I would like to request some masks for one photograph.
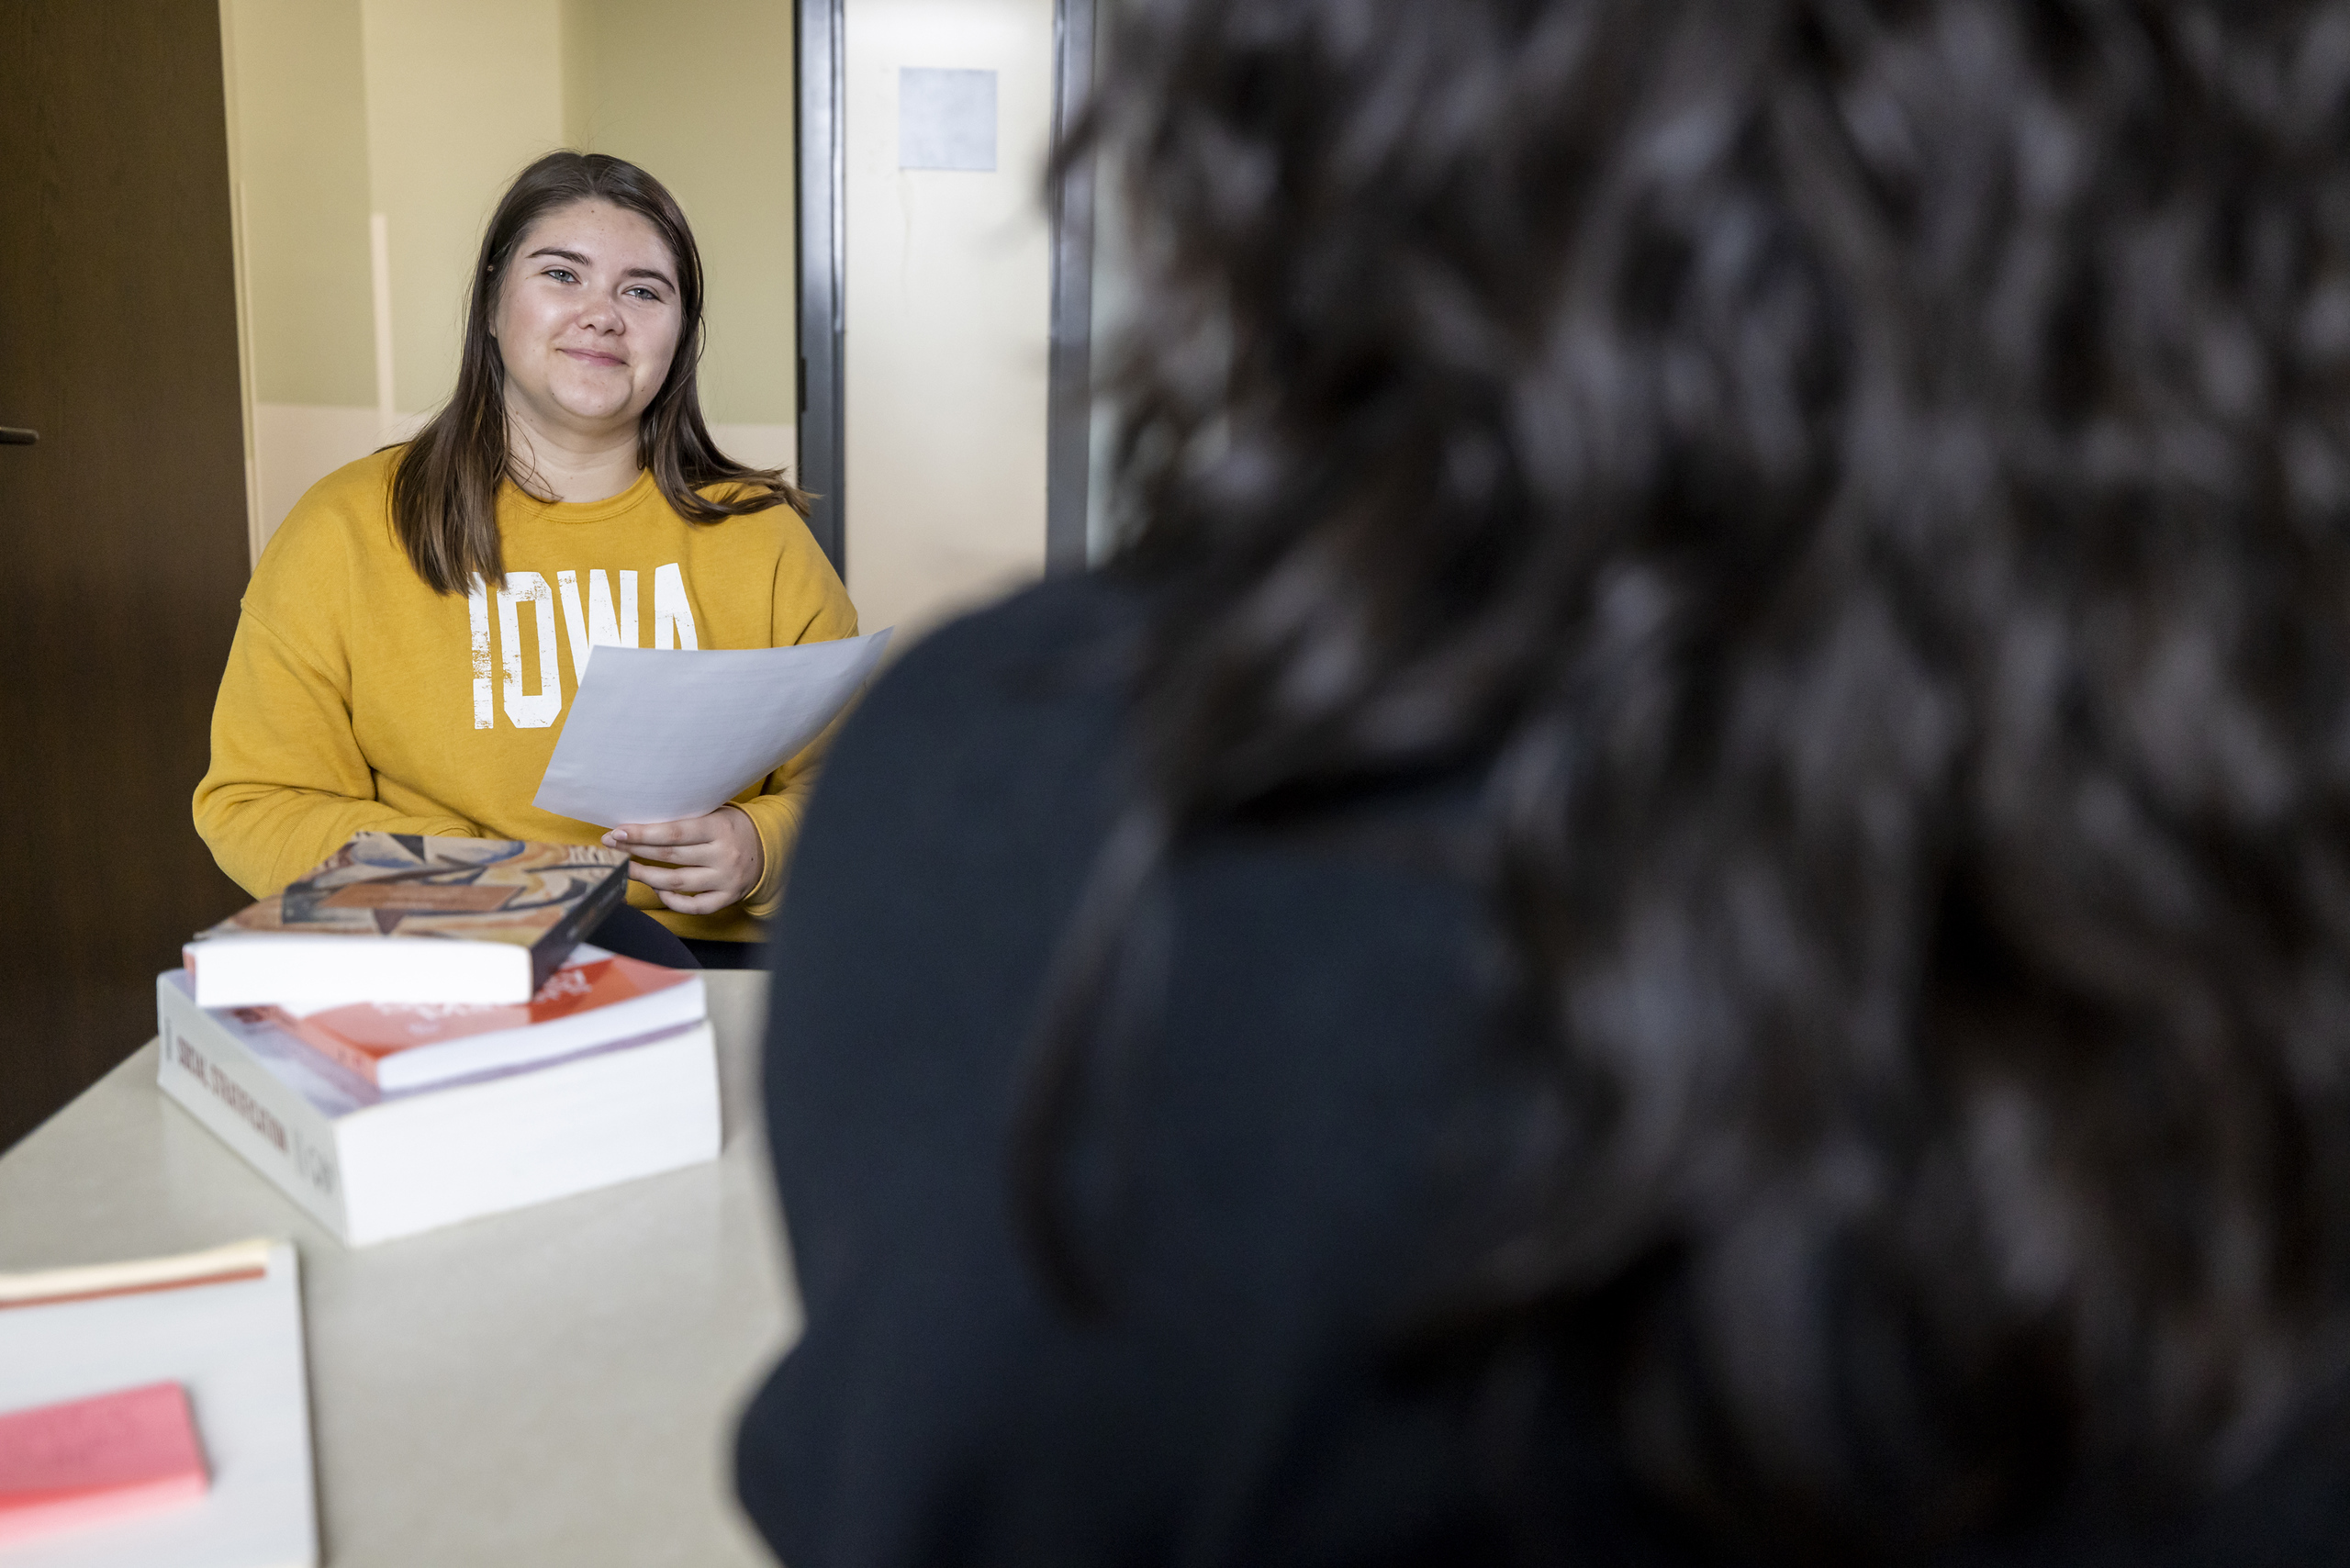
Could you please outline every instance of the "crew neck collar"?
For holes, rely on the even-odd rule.
[[[560,523],[585,523],[603,521],[629,510],[643,503],[655,489],[654,477],[649,468],[642,468],[632,484],[613,496],[589,502],[551,502],[539,499],[520,488],[510,477],[504,481],[504,487],[532,517]]]

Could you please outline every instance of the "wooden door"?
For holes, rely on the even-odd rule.
[[[0,425],[37,430],[39,444],[0,447],[0,816],[9,846],[0,939],[0,1142],[4,1149],[153,1035],[152,982],[189,934],[243,902],[192,831],[189,797],[207,763],[208,718],[248,569],[241,421],[218,0],[0,0]]]

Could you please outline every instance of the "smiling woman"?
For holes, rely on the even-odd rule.
[[[622,451],[604,438],[618,422],[632,423],[658,389],[674,357],[680,325],[675,267],[658,231],[641,217],[601,201],[585,201],[559,209],[539,221],[527,238],[532,244],[501,293],[494,331],[507,372],[507,408],[515,431],[532,437],[524,467],[548,489],[593,488],[620,474],[581,473],[557,484],[545,466],[584,454],[595,469],[611,468]]]
[[[258,897],[277,889],[361,829],[608,844],[637,850],[630,897],[705,962],[739,962],[780,896],[782,867],[814,773],[804,754],[705,817],[600,829],[540,810],[531,802],[592,645],[760,648],[854,633],[856,611],[802,521],[806,498],[779,473],[733,463],[712,442],[697,398],[704,286],[698,249],[671,193],[643,170],[612,157],[558,151],[523,170],[501,200],[482,240],[455,391],[413,440],[330,474],[294,508],[258,563],[215,712],[211,769],[196,793],[196,822],[224,868]],[[636,915],[596,936],[663,961],[688,962],[688,952]]]

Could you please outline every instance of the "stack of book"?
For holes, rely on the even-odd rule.
[[[699,976],[613,955],[581,942],[624,893],[626,854],[599,847],[361,833],[317,869],[190,943],[183,968],[158,977],[161,1088],[350,1245],[364,1245],[710,1159],[720,1147],[715,1047]]]

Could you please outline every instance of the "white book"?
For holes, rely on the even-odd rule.
[[[306,1369],[297,1257],[290,1243],[262,1241],[204,1255],[215,1262],[246,1251],[261,1275],[166,1287],[132,1284],[78,1299],[12,1303],[0,1313],[0,1411],[23,1410],[170,1380],[185,1388],[210,1484],[202,1500],[132,1518],[82,1526],[19,1541],[0,1551],[6,1568],[312,1568],[318,1558]],[[40,1282],[38,1276],[0,1276],[0,1282]],[[252,1274],[252,1267],[216,1272]]]
[[[706,1020],[590,1049],[564,1059],[404,1093],[383,1092],[332,1064],[254,1011],[199,1009],[185,970],[159,975],[160,1087],[350,1246],[362,1246],[712,1159],[720,1151],[721,1129],[714,1040]]]

